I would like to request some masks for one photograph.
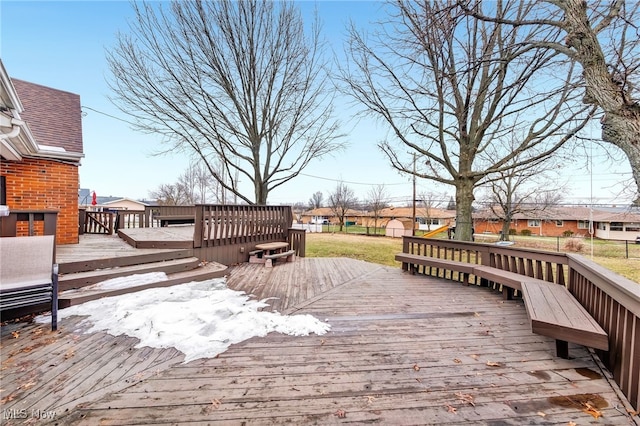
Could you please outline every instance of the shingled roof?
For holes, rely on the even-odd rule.
[[[75,94],[16,79],[11,79],[25,111],[20,114],[22,120],[26,121],[36,142],[40,146],[60,148],[72,153],[83,153],[81,109],[80,96]]]

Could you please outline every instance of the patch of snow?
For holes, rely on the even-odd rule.
[[[76,315],[88,317],[82,322],[88,325],[87,333],[103,331],[115,336],[123,334],[141,339],[136,347],[175,348],[184,353],[186,362],[202,358],[211,358],[227,350],[230,345],[238,343],[255,336],[265,336],[272,331],[295,336],[304,336],[313,333],[322,335],[330,330],[330,325],[310,315],[283,315],[259,310],[269,305],[263,300],[255,300],[244,293],[227,288],[224,278],[160,288],[154,288],[123,295],[103,298],[60,310],[58,314],[60,320]],[[46,322],[47,318],[39,317],[39,321]]]
[[[152,273],[137,274],[121,277],[113,278],[91,285],[80,288],[79,291],[98,290],[114,290],[128,288],[168,280],[166,273],[162,272],[150,272]]]

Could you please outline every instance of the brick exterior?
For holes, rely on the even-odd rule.
[[[517,234],[520,235],[522,230],[526,229],[530,230],[532,236],[562,237],[565,231],[569,231],[573,232],[573,236],[589,236],[588,229],[578,229],[578,220],[562,220],[562,226],[558,226],[554,220],[541,220],[541,227],[528,227],[528,219],[516,219],[510,225],[510,229],[515,229]],[[480,234],[485,233],[498,234],[502,228],[502,221],[488,221],[484,219],[474,219],[474,232]]]
[[[11,210],[24,210],[35,209],[58,210],[56,239],[58,244],[71,244],[78,243],[78,193],[79,169],[77,165],[42,159],[31,159],[25,158],[20,162],[0,161],[0,174],[6,178],[6,188],[7,204]],[[26,229],[18,228],[18,235],[26,235]],[[35,232],[43,232],[37,226]]]

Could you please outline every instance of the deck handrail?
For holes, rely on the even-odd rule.
[[[197,204],[195,208],[194,248],[236,244],[252,244],[269,241],[286,241],[293,218],[290,206],[227,205]]]
[[[549,252],[540,250],[519,248],[511,246],[502,247],[489,244],[406,236],[403,239],[403,252],[489,266],[566,286],[572,294],[609,335],[609,352],[596,351],[602,361],[612,373],[616,382],[636,411],[640,410],[640,343],[640,284],[631,281],[579,255]],[[431,275],[432,270],[424,269],[422,273]]]
[[[10,211],[8,216],[0,217],[0,237],[30,236],[43,235],[56,235],[57,227],[58,210],[36,209],[28,210],[14,210]]]

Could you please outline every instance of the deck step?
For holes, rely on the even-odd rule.
[[[112,278],[127,276],[135,274],[140,274],[152,272],[164,272],[168,274],[192,270],[198,267],[200,263],[199,259],[195,257],[187,257],[189,258],[178,259],[111,268],[60,275],[59,282],[59,292],[75,289],[94,284]]]
[[[141,264],[159,262],[171,260],[188,258],[193,256],[193,251],[184,249],[182,250],[168,250],[160,252],[138,254],[123,256],[116,256],[100,259],[82,260],[70,262],[59,263],[59,273],[66,274],[91,271],[98,269],[104,269],[136,265]]]
[[[195,269],[169,274],[167,280],[136,286],[125,288],[105,290],[74,289],[61,292],[58,299],[60,308],[65,308],[101,298],[131,293],[151,288],[155,288],[166,287],[196,281],[202,281],[214,278],[220,278],[225,276],[228,272],[229,267],[215,262],[209,262]]]

